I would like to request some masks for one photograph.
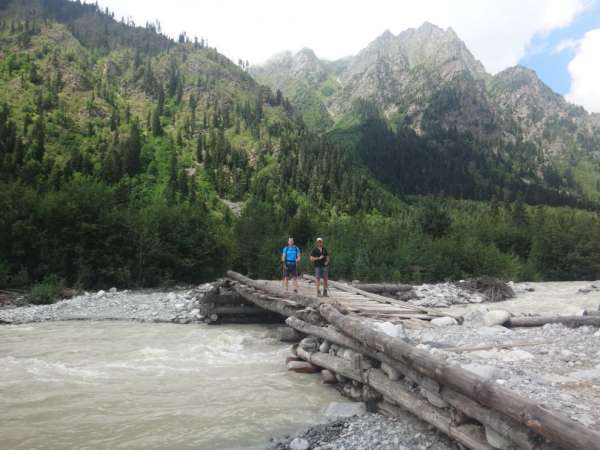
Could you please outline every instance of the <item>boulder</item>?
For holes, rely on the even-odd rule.
[[[326,369],[321,371],[322,382],[325,384],[333,384],[337,383],[337,379],[335,373],[329,370]]]
[[[398,338],[407,341],[408,339],[403,324],[393,324],[389,322],[382,322],[377,324],[378,329],[382,332],[391,337]]]
[[[302,335],[296,330],[290,327],[281,327],[277,329],[277,337],[280,341],[285,342],[293,343],[298,342],[302,339]]]
[[[101,290],[97,292],[96,296],[97,298],[101,298],[105,296],[106,294],[107,293],[103,290]]]
[[[289,445],[290,449],[291,450],[309,450],[310,446],[309,442],[305,439],[301,438],[294,438]]]
[[[367,413],[367,409],[365,404],[360,402],[331,402],[326,408],[324,412],[324,417],[335,418],[346,418],[356,416],[361,416]]]
[[[485,326],[491,326],[502,325],[508,321],[511,318],[511,314],[509,312],[502,310],[491,310],[484,315],[483,319]]]
[[[430,323],[435,326],[440,327],[453,326],[458,325],[458,324],[457,320],[451,317],[440,317],[438,318],[432,319]]]
[[[330,344],[328,341],[324,341],[319,347],[319,352],[324,353],[329,353],[330,348]]]
[[[315,352],[317,351],[319,347],[319,343],[317,338],[315,337],[310,336],[303,339],[299,342],[299,346],[304,350],[308,352]]]

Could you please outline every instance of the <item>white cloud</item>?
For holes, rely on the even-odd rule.
[[[550,53],[554,55],[559,54],[566,50],[574,50],[578,47],[580,42],[579,40],[571,39],[565,39],[557,44],[552,50]]]
[[[184,29],[191,36],[197,35],[207,37],[211,46],[215,46],[232,59],[242,58],[258,64],[277,52],[310,47],[321,57],[332,59],[356,53],[386,29],[396,33],[410,27],[418,27],[426,20],[446,28],[451,26],[488,70],[496,72],[514,64],[526,53],[533,38],[570,24],[576,16],[587,9],[595,0],[420,0],[416,2],[404,0],[261,0],[131,0],[100,0],[100,4],[114,10],[118,17],[131,15],[138,24],[159,19],[165,32],[174,36]]]
[[[587,32],[576,47],[575,56],[567,67],[571,77],[571,84],[570,91],[566,96],[567,100],[574,103],[583,105],[587,110],[600,113],[600,28]]]

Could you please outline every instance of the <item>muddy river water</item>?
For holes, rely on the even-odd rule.
[[[291,433],[322,420],[321,411],[328,403],[339,399],[337,392],[320,383],[319,377],[292,373],[285,371],[285,356],[289,353],[288,346],[268,337],[265,326],[220,326],[120,323],[116,322],[48,322],[35,324],[0,327],[0,448],[5,449],[143,449],[191,448],[200,449],[249,449],[265,447],[270,436]]]

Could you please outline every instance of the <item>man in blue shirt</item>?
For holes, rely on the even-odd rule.
[[[294,292],[298,292],[298,272],[297,267],[301,258],[301,252],[299,248],[294,245],[294,240],[291,236],[288,240],[288,245],[282,249],[282,260],[284,272],[284,285],[287,292],[288,288],[288,281],[291,276],[294,280]]]

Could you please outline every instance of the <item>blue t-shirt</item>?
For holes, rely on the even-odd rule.
[[[298,257],[301,253],[299,248],[297,246],[293,245],[294,246],[287,246],[283,248],[282,253],[283,256],[286,264],[289,265],[295,265]]]

